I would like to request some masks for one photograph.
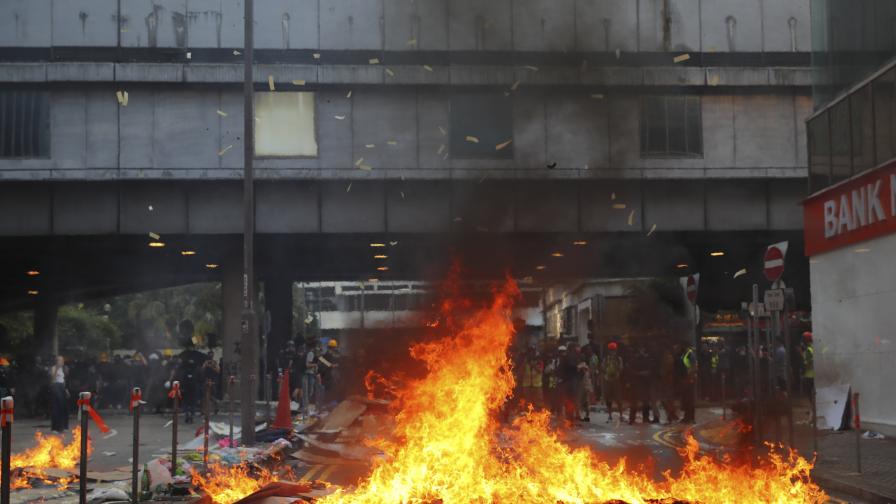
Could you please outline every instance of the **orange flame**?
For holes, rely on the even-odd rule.
[[[295,474],[288,468],[285,473],[276,473],[267,469],[248,466],[244,464],[232,466],[214,465],[209,465],[209,470],[207,475],[194,471],[191,478],[194,485],[204,491],[216,504],[231,504],[257,491],[269,483],[284,480],[296,480]]]
[[[471,302],[452,295],[441,304],[445,330],[452,333],[437,341],[413,345],[410,355],[426,364],[427,376],[393,392],[396,426],[393,438],[373,442],[387,456],[374,462],[370,475],[353,490],[341,489],[319,502],[327,503],[417,503],[434,502],[457,503],[544,503],[548,502],[579,503],[619,500],[634,503],[661,500],[687,500],[695,502],[769,502],[806,503],[826,501],[825,493],[809,479],[810,463],[791,452],[786,458],[772,454],[767,462],[756,468],[698,455],[698,443],[691,438],[684,453],[685,467],[678,477],[667,473],[662,481],[656,481],[643,471],[627,468],[624,460],[612,465],[587,448],[572,448],[562,443],[549,424],[549,412],[531,411],[503,429],[495,418],[515,385],[506,351],[513,337],[511,308],[520,291],[510,279],[495,292],[489,307],[471,311]]]
[[[66,444],[62,436],[56,435],[50,435],[46,436],[40,432],[35,432],[35,446],[23,452],[11,456],[11,470],[20,469],[17,476],[11,481],[11,488],[31,488],[31,480],[41,480],[47,484],[54,484],[62,488],[71,483],[76,477],[51,479],[46,473],[47,468],[56,468],[70,470],[78,467],[80,459],[80,451],[81,435],[79,427],[72,430],[72,441]],[[92,444],[88,437],[88,456],[93,452]]]

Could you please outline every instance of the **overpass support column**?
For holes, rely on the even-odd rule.
[[[265,278],[264,285],[266,309],[271,312],[271,326],[267,346],[267,354],[268,370],[272,372],[276,371],[278,355],[285,349],[287,341],[292,340],[292,318],[293,300],[292,291],[293,283],[291,279],[281,277]]]
[[[235,352],[237,345],[241,338],[241,319],[242,305],[241,282],[241,264],[235,260],[227,260],[222,267],[222,319],[221,342],[225,367],[222,371],[226,376],[236,372],[235,366],[239,359]]]
[[[48,352],[55,356],[59,354],[59,349],[58,334],[56,329],[58,317],[58,311],[59,305],[58,301],[50,296],[41,295],[38,299],[34,311],[34,335],[38,345],[38,350],[42,353]]]

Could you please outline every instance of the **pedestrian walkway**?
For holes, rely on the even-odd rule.
[[[845,432],[821,433],[818,440],[818,456],[813,474],[814,478],[827,488],[856,495],[870,502],[881,503],[896,503],[896,439],[889,438],[881,439],[860,439],[862,474],[857,473],[856,456],[856,439],[854,430]]]

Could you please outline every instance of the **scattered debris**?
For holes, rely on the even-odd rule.
[[[228,115],[227,113],[219,109],[218,111],[217,109],[217,114],[222,117],[227,117]]]
[[[553,162],[545,166],[549,169],[555,169],[557,166],[558,165],[557,162]]]
[[[376,65],[380,63],[380,60],[377,58],[370,58],[369,61],[368,61],[370,65]]]
[[[689,53],[685,53],[674,57],[673,60],[674,63],[680,63],[686,61],[690,59],[690,55]]]
[[[746,274],[748,269],[744,268],[739,270],[733,275],[733,278],[738,278],[738,277]]]
[[[306,85],[306,81],[304,80],[293,80],[292,83],[297,86],[304,86]]]
[[[268,85],[270,91],[275,91],[275,87],[274,80],[272,75],[269,75],[267,79]]]
[[[479,138],[474,136],[468,135],[464,139],[468,142],[475,143],[479,143]]]
[[[120,105],[126,107],[128,104],[128,92],[126,91],[116,91],[116,97],[119,104]]]
[[[495,146],[495,150],[498,151],[503,149],[508,146],[512,143],[512,139],[504,142],[500,143]]]

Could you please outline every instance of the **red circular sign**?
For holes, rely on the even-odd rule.
[[[784,254],[780,249],[774,246],[770,246],[766,251],[764,257],[764,275],[768,280],[773,282],[779,280],[784,271]]]
[[[691,303],[695,303],[697,296],[697,285],[695,277],[693,275],[689,275],[687,281],[686,293],[687,297]]]

